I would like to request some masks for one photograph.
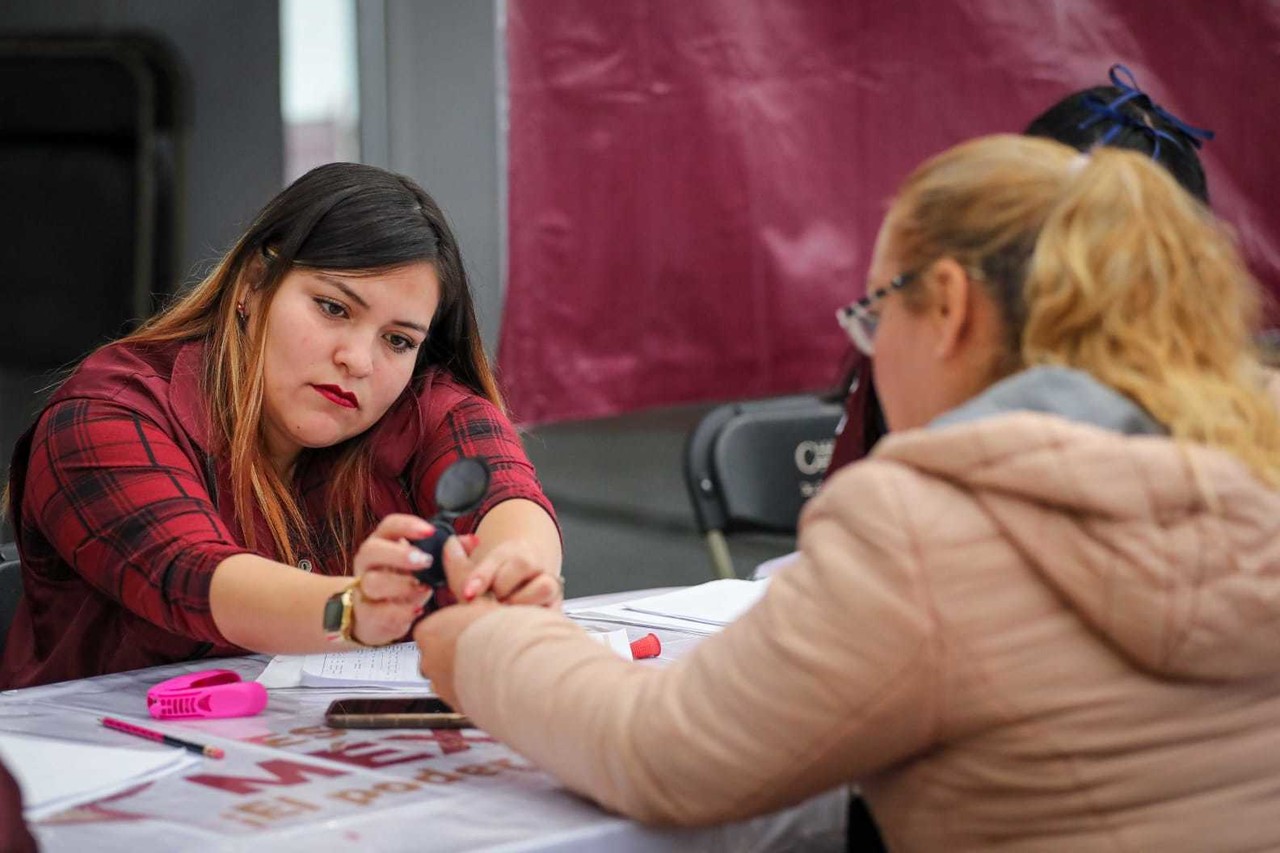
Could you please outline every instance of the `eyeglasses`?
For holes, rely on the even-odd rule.
[[[867,357],[874,356],[874,342],[879,320],[879,312],[873,311],[873,307],[893,292],[903,287],[916,278],[917,272],[904,272],[891,280],[888,284],[869,293],[860,299],[839,309],[836,313],[837,320],[855,346]]]

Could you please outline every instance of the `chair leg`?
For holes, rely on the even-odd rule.
[[[711,530],[706,533],[706,542],[710,554],[713,570],[717,578],[722,579],[737,578],[728,548],[726,539],[720,530]]]

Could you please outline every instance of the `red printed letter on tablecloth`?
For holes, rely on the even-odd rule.
[[[248,795],[257,794],[260,788],[275,786],[286,786],[302,784],[308,781],[308,775],[331,777],[347,775],[347,771],[299,763],[291,760],[278,759],[261,762],[259,766],[265,771],[272,774],[272,778],[260,778],[218,775],[214,774],[198,774],[186,777],[188,781],[236,794]]]

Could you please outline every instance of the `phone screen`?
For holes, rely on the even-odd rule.
[[[401,698],[354,698],[335,700],[326,711],[326,722],[332,727],[395,728],[464,728],[472,725],[464,715],[458,713],[442,700],[428,697],[405,697]]]

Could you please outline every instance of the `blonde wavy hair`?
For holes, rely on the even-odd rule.
[[[1164,170],[1139,153],[1100,147],[1085,155],[1054,141],[1000,134],[963,143],[924,163],[904,183],[889,212],[889,251],[904,269],[922,269],[944,256],[957,260],[986,289],[1001,310],[1006,339],[992,379],[1031,365],[1058,365],[1082,370],[1138,403],[1178,440],[1217,447],[1234,454],[1267,483],[1280,486],[1280,415],[1265,388],[1260,358],[1253,342],[1260,313],[1261,291],[1244,264],[1227,229]],[[929,297],[926,288],[909,288],[902,293],[908,305],[918,310]]]

